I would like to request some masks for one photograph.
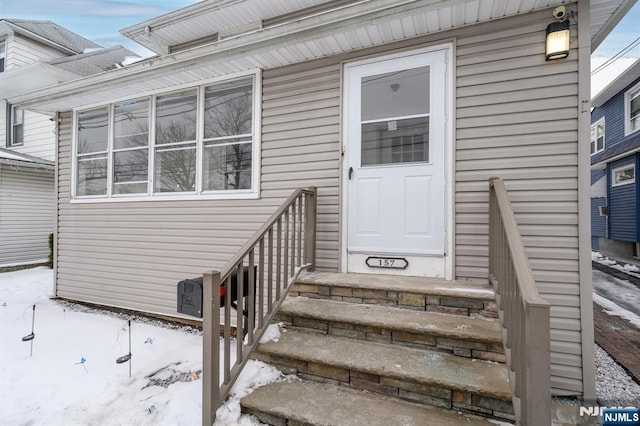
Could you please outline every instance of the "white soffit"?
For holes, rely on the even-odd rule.
[[[185,84],[198,84],[203,80],[257,68],[266,69],[297,63],[427,34],[552,7],[562,4],[562,0],[453,0],[444,2],[439,0],[416,0],[400,2],[396,0],[368,0],[312,16],[253,31],[206,45],[136,64],[123,69],[104,73],[49,89],[17,96],[15,101],[40,112],[49,113],[110,102]],[[245,3],[267,4],[271,0],[246,0],[245,2],[229,1],[220,3]]]

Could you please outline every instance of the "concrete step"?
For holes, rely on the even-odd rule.
[[[505,358],[498,320],[411,310],[385,306],[343,302],[302,297],[292,297],[285,300],[278,313],[276,319],[287,324],[288,329],[305,331],[400,345],[447,352],[461,356],[505,363]]]
[[[276,426],[299,425],[311,425],[336,426],[340,425],[359,426],[414,426],[437,425],[441,426],[478,425],[491,425],[487,419],[467,414],[459,414],[453,411],[419,405],[395,399],[330,384],[296,380],[296,381],[273,383],[257,389],[252,393],[241,400],[241,412],[256,415],[261,422]]]
[[[287,374],[295,374],[304,379],[348,386],[423,404],[454,409],[474,414],[511,420],[512,412],[511,395],[506,367],[500,364],[454,356],[450,354],[327,335],[288,331],[283,333],[279,341],[259,345],[254,357],[277,367]]]
[[[493,318],[497,317],[494,289],[487,283],[452,281],[429,278],[366,274],[314,272],[301,274],[289,295],[329,299],[353,303],[364,303],[400,307],[410,309],[461,315],[473,315],[478,314]]]

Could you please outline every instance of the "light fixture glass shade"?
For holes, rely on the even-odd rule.
[[[569,29],[570,25],[568,20],[560,22],[556,22],[549,25],[546,30],[546,61],[565,58],[569,55],[570,33]]]

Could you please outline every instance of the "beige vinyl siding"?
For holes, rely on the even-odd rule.
[[[573,50],[566,61],[544,62],[544,30],[548,22],[546,14],[540,13],[514,27],[504,27],[500,31],[459,38],[457,45],[456,80],[456,242],[456,274],[458,278],[479,279],[488,277],[488,202],[488,177],[497,176],[504,178],[540,293],[552,306],[551,312],[552,386],[555,394],[569,394],[582,392],[578,246],[577,150],[578,100],[577,52]]]
[[[0,164],[0,266],[6,266],[46,261],[49,253],[48,238],[54,229],[54,215],[55,205],[54,176],[52,170],[35,169],[30,167]]]
[[[313,185],[318,187],[317,265],[320,270],[338,270],[339,143],[338,138],[340,66],[336,63],[311,75],[302,72],[297,76],[281,70],[265,71],[263,75],[262,161],[261,196],[259,200],[158,201],[113,203],[70,204],[71,113],[64,114],[60,129],[59,222],[57,292],[58,296],[176,316],[176,283],[182,279],[201,275],[204,271],[222,267],[295,188]],[[302,84],[306,81],[315,84],[312,93]],[[291,112],[295,111],[308,111],[300,116]]]
[[[552,386],[555,394],[581,394],[581,378],[577,203],[577,67],[575,50],[567,60],[550,63],[544,62],[544,34],[551,13],[543,11],[335,57],[263,71],[263,86],[261,199],[257,200],[201,201],[167,201],[79,204],[69,204],[71,153],[71,113],[64,114],[60,131],[59,222],[57,290],[59,296],[171,315],[175,314],[175,285],[180,279],[201,274],[205,270],[221,266],[295,187],[315,184],[319,188],[318,263],[321,270],[338,270],[340,251],[340,132],[341,62],[400,49],[422,48],[455,39],[455,102],[455,179],[455,272],[457,279],[488,280],[488,177],[504,177],[541,293],[552,303]]]
[[[44,60],[48,60],[68,56],[57,50],[22,36],[14,33],[10,40],[7,47],[6,60],[6,71],[11,70],[33,63]]]

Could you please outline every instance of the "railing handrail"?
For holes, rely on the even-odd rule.
[[[550,304],[540,297],[513,211],[503,181],[493,176],[490,180],[489,201],[489,279],[495,290],[499,314],[499,320],[504,343],[516,423],[526,426],[534,426],[551,423],[550,344]]]
[[[511,255],[514,259],[514,266],[524,301],[528,304],[539,306],[549,306],[549,303],[540,297],[530,265],[526,253],[523,241],[519,231],[513,210],[511,206],[503,180],[497,177],[490,177],[490,186],[494,188],[497,204],[506,233],[507,241]]]
[[[203,278],[203,365],[202,376],[203,384],[202,417],[203,425],[212,426],[217,408],[223,403],[260,340],[302,270],[311,271],[315,270],[316,239],[317,188],[297,188],[232,257],[221,270],[205,272]],[[230,362],[231,330],[230,322],[232,299],[237,302],[235,306],[237,322],[236,360],[232,366]],[[224,358],[220,353],[220,323],[222,298],[224,298]],[[247,341],[245,345],[243,337],[245,329]],[[217,290],[224,285],[224,292]],[[238,275],[232,277],[234,269]]]
[[[297,188],[280,206],[270,217],[253,235],[220,270],[221,277],[221,281],[224,281],[233,271],[233,270],[244,257],[246,257],[250,250],[255,247],[259,240],[265,236],[269,229],[273,227],[281,217],[286,210],[290,208],[293,203],[300,195],[305,194],[315,195],[315,188]]]

